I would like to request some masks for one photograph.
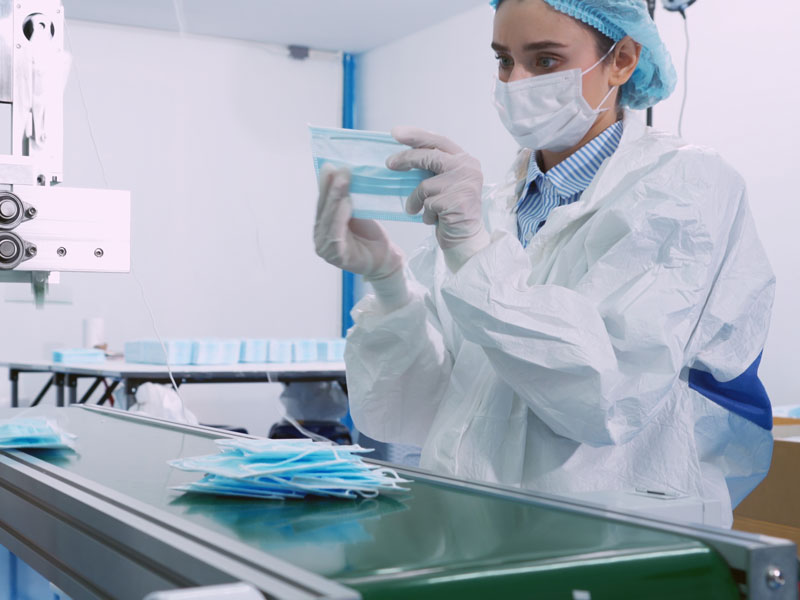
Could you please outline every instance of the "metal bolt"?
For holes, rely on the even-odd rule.
[[[66,255],[68,253],[67,252],[66,248],[62,247],[57,248],[57,252],[58,256],[62,257]]]
[[[766,579],[767,587],[771,590],[777,590],[783,587],[786,583],[784,575],[780,569],[771,565],[767,570]]]
[[[95,257],[100,258],[104,256],[104,252],[102,248],[96,248],[94,252]]]
[[[16,48],[19,49],[21,49],[21,44],[16,44]]]
[[[0,260],[7,262],[9,262],[17,257],[18,252],[18,248],[17,244],[13,241],[9,239],[3,239],[0,243]]]
[[[29,207],[26,211],[26,215],[27,217],[32,219],[33,218],[37,215],[37,209],[34,207]]]
[[[0,201],[0,218],[7,221],[11,221],[17,217],[19,213],[17,205],[13,200],[9,199],[5,199],[2,201]]]
[[[46,183],[46,179],[44,175],[42,174],[41,174],[37,176],[37,183],[42,186],[44,186]]]
[[[33,257],[36,256],[37,252],[37,247],[35,246],[31,246],[27,248],[26,253],[29,257]]]

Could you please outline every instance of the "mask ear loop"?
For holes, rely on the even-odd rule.
[[[284,419],[288,422],[300,433],[307,438],[317,442],[321,442],[333,445],[335,445],[335,443],[329,439],[321,435],[312,432],[306,429],[295,419],[288,414],[288,412],[284,411]],[[268,383],[278,383],[277,381],[273,381],[271,372],[268,369],[266,372]]]
[[[600,113],[605,112],[611,110],[611,107],[601,108],[612,94],[619,86],[612,86],[609,91],[595,110],[596,112]]]
[[[614,50],[618,44],[616,41],[612,46],[599,60],[586,70],[582,72],[582,75],[586,75],[593,70],[603,62]]]
[[[593,65],[586,70],[582,72],[582,77],[589,73],[602,63],[614,50],[618,44],[616,41],[607,52]],[[619,86],[612,86],[608,92],[595,110],[597,112],[605,112],[611,110],[611,107],[601,108],[612,94]]]

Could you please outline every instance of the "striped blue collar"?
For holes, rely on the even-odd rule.
[[[541,177],[550,182],[561,197],[570,197],[583,192],[590,184],[603,162],[614,154],[619,144],[623,131],[623,121],[618,121],[602,132],[588,143],[546,173],[541,172],[536,159],[536,152],[531,153],[525,189],[529,188],[531,183]]]

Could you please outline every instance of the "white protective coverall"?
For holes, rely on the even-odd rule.
[[[411,302],[385,315],[374,295],[365,297],[355,306],[345,354],[352,416],[357,428],[376,440],[422,445],[421,467],[441,473],[553,493],[646,488],[721,500],[723,524],[732,523],[732,508],[767,474],[772,450],[771,426],[757,423],[718,404],[688,386],[691,371],[725,383],[756,367],[765,342],[774,292],[774,276],[756,232],[742,178],[715,153],[645,127],[634,113],[627,112],[621,143],[578,202],[554,209],[526,250],[517,239],[515,206],[523,186],[529,151],[521,152],[507,180],[484,194],[485,224],[493,241],[452,274],[434,240],[409,261]]]

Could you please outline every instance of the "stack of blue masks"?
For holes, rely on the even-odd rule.
[[[73,448],[75,436],[62,430],[57,423],[41,417],[22,418],[7,420],[0,420],[0,449],[26,449],[30,448],[49,449],[69,449]]]
[[[431,171],[415,169],[407,171],[395,171],[384,166],[388,157],[409,147],[399,143],[387,133],[331,128],[311,127],[313,159],[318,181],[322,166],[329,164],[337,168],[346,167],[351,171],[350,195],[353,207],[352,217],[357,218],[415,222],[422,222],[422,215],[409,215],[405,210],[406,199],[422,181],[434,175]]]
[[[54,350],[52,356],[53,362],[58,363],[80,364],[93,363],[101,363],[105,361],[106,355],[104,351],[99,349],[87,349],[80,348],[76,349],[62,349]]]
[[[173,488],[178,490],[218,495],[272,499],[303,498],[308,495],[343,498],[374,497],[382,493],[407,492],[399,484],[407,481],[400,478],[395,471],[366,464],[358,454],[371,451],[357,446],[338,446],[333,444],[308,440],[258,440],[225,439],[215,441],[221,450],[220,454],[195,457],[170,461],[169,465],[182,470],[206,473],[199,481]]]

